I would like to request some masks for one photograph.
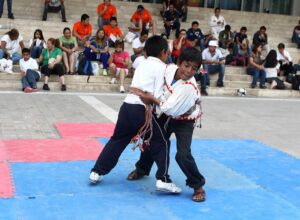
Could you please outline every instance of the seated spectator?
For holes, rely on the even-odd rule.
[[[146,30],[142,30],[140,37],[137,38],[133,40],[132,45],[133,50],[134,54],[131,57],[131,61],[134,62],[134,60],[138,57],[143,55],[145,43],[148,38],[148,31]]]
[[[125,77],[128,76],[128,67],[130,59],[129,53],[125,51],[124,50],[124,42],[122,41],[116,41],[116,47],[115,51],[110,58],[110,62],[109,60],[110,66],[110,73],[112,78],[110,83],[113,84],[115,84],[117,76],[118,77],[120,78],[120,92],[123,93],[125,92],[124,83]]]
[[[259,31],[256,32],[253,37],[253,45],[255,45],[260,44],[262,47],[261,56],[263,60],[264,60],[268,53],[269,53],[270,49],[269,45],[268,44],[268,36],[266,32],[266,30],[267,30],[265,26],[261,26]]]
[[[34,32],[33,38],[29,40],[29,46],[31,57],[37,59],[35,58],[39,58],[41,53],[42,53],[42,50],[47,47],[46,42],[43,35],[42,30],[38,29],[37,28]]]
[[[171,30],[174,30],[175,28],[176,34],[175,32],[176,39],[179,35],[180,26],[179,17],[179,12],[174,9],[174,5],[172,4],[169,5],[169,10],[166,11],[164,15],[164,22],[165,32],[167,36],[168,40],[170,35]]]
[[[55,38],[50,38],[47,42],[47,49],[44,49],[38,61],[40,63],[42,63],[41,72],[45,75],[45,79],[43,87],[43,90],[49,91],[50,89],[48,85],[48,83],[50,75],[55,74],[59,76],[61,83],[61,91],[66,91],[66,87],[64,77],[64,68],[62,62],[62,52],[60,48],[59,47],[59,40],[53,39]]]
[[[73,75],[75,72],[75,52],[76,52],[78,48],[78,44],[77,43],[76,38],[71,35],[71,31],[70,28],[66,27],[63,31],[63,36],[60,37],[60,47],[63,53],[63,61],[65,66],[66,74],[68,74]]]
[[[161,36],[166,40],[168,40],[167,41],[169,45],[168,58],[167,56],[166,64],[174,63],[173,62],[171,54],[172,49],[171,45],[172,47],[172,42],[174,41],[167,39],[167,36],[165,33],[162,33]]]
[[[237,55],[241,55],[245,57],[248,57],[250,53],[250,46],[248,38],[246,32],[247,32],[247,28],[246,27],[242,27],[239,33],[236,33],[234,42],[234,54]]]
[[[169,10],[169,6],[171,2],[171,0],[163,0],[162,3],[162,10],[160,10],[160,14],[163,18],[164,16],[166,11]]]
[[[12,0],[7,0],[7,4],[8,16],[9,19],[14,19],[14,16],[12,12]],[[0,18],[2,17],[4,4],[4,0],[0,0]]]
[[[278,78],[278,76],[280,65],[277,59],[277,54],[275,50],[271,50],[267,56],[265,61],[264,64],[264,69],[266,73],[266,81],[271,84],[271,89],[285,89],[285,85],[283,81]]]
[[[231,47],[234,41],[234,36],[232,31],[231,30],[231,26],[229,25],[225,25],[225,29],[219,33],[219,46],[224,49],[228,49],[230,45]]]
[[[79,46],[84,46],[85,44],[89,39],[92,33],[92,27],[90,23],[89,22],[89,17],[87,14],[83,14],[81,17],[81,21],[76,22],[73,27],[73,31],[72,34],[77,40]]]
[[[188,4],[187,6],[188,1],[186,0],[173,0],[173,4],[175,8],[179,13],[179,17],[182,18],[182,22],[186,22],[187,18],[188,8]]]
[[[211,29],[211,33],[212,33],[215,39],[219,39],[219,33],[225,29],[226,22],[225,19],[221,14],[221,9],[219,8],[215,8],[215,15],[211,16],[209,26],[210,24]]]
[[[173,50],[171,55],[175,64],[177,62],[177,58],[178,58],[182,50],[188,47],[192,47],[196,45],[193,44],[195,43],[188,40],[187,39],[187,34],[185,29],[181,29],[180,32],[179,37],[174,40],[173,43]]]
[[[225,59],[221,52],[218,48],[218,41],[212,40],[209,43],[209,47],[205,49],[202,53],[203,67],[203,69],[207,71],[208,72],[202,76],[201,81],[201,93],[204,95],[208,95],[206,91],[206,86],[210,86],[210,80],[209,75],[212,74],[218,73],[217,87],[224,87],[224,82],[223,82],[225,71]]]
[[[293,73],[293,64],[292,59],[289,52],[285,49],[285,45],[283,43],[279,43],[277,48],[277,60],[279,61],[280,67],[280,71],[283,72],[283,75],[286,76],[291,73]]]
[[[62,18],[62,22],[67,22],[65,12],[64,0],[45,0],[44,12],[43,13],[43,19],[41,20],[46,21],[47,19],[47,13],[49,12],[56,13],[60,11],[61,11]]]
[[[260,87],[261,89],[265,89],[266,88],[265,84],[266,78],[266,73],[262,64],[263,64],[262,53],[262,45],[260,44],[258,44],[254,46],[250,55],[249,58],[248,66],[246,71],[248,75],[252,75],[253,77],[252,83],[251,84],[251,88],[256,88],[256,84],[259,77],[260,79]]]
[[[125,37],[124,36],[121,30],[118,26],[117,19],[116,17],[111,17],[109,25],[104,25],[104,28],[105,34],[109,41],[110,45],[110,46],[114,46],[116,40],[121,40]]]
[[[11,59],[9,58],[7,54],[4,54],[3,58],[0,59],[0,70],[1,74],[2,72],[10,74],[14,73],[13,72],[13,63]]]
[[[300,19],[298,25],[294,28],[292,38],[292,42],[296,43],[297,44],[297,48],[300,49]]]
[[[205,41],[205,37],[204,35],[199,27],[199,23],[197,21],[193,21],[192,23],[192,27],[188,29],[187,34],[187,39],[190,41],[194,42],[195,46],[200,47],[201,50],[203,50],[205,45],[203,44],[205,44],[204,39]]]
[[[1,39],[0,58],[1,60],[3,57],[7,57],[8,59],[12,59],[13,63],[14,64],[15,64],[21,59],[21,55],[19,52],[19,50],[24,48],[23,38],[22,37],[16,29],[12,29],[4,35]]]
[[[21,74],[22,74],[22,78],[21,83],[22,81],[22,87],[23,91],[27,93],[34,92],[38,91],[37,87],[37,83],[41,78],[41,73],[38,71],[39,67],[37,61],[31,57],[30,56],[30,51],[27,47],[22,50],[22,54],[23,58],[19,62]]]
[[[105,35],[104,30],[99,29],[97,32],[95,37],[93,37],[88,41],[84,51],[87,60],[90,61],[97,61],[103,64],[103,72],[102,74],[105,76],[108,75],[107,70],[109,66],[108,62],[110,57],[109,50],[109,43]]]
[[[110,23],[110,19],[113,17],[117,17],[117,12],[116,7],[112,4],[110,0],[104,0],[103,3],[99,4],[97,9],[98,15],[98,28],[102,30],[104,25],[108,25]]]
[[[156,24],[152,17],[151,13],[146,9],[145,9],[143,5],[139,5],[138,4],[137,9],[131,18],[132,27],[129,28],[130,31],[135,32],[141,32],[143,29],[150,30],[150,28],[152,28],[152,32],[154,36],[156,32]]]

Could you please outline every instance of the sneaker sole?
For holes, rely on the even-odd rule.
[[[178,192],[175,192],[171,191],[161,188],[156,188],[156,191],[161,192],[169,193],[176,194],[180,194],[181,192],[182,191]]]

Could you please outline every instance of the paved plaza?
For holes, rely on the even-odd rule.
[[[175,139],[172,137],[172,146],[170,172],[172,179],[183,189],[183,193],[176,196],[155,192],[154,168],[150,176],[135,182],[126,181],[127,174],[132,170],[139,155],[138,151],[133,152],[129,145],[121,157],[117,166],[99,185],[91,186],[88,182],[88,175],[94,161],[112,133],[117,118],[118,110],[125,96],[115,93],[47,93],[25,94],[18,92],[4,92],[0,93],[0,220],[13,219],[163,219],[231,219],[275,219],[292,220],[300,219],[300,113],[300,99],[276,99],[245,97],[204,97],[203,108],[202,128],[195,128],[192,150],[199,168],[206,178],[207,201],[200,203],[191,202],[192,190],[185,186],[185,178],[175,161]]]

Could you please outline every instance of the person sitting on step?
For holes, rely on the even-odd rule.
[[[270,50],[270,48],[268,42],[268,36],[266,32],[266,30],[267,30],[265,26],[261,26],[259,30],[259,31],[256,32],[253,37],[253,46],[259,44],[262,46],[261,57],[264,60],[269,52]]]
[[[148,38],[148,30],[144,29],[145,30],[142,30],[140,37],[137,38],[133,40],[132,45],[133,51],[134,53],[131,57],[131,61],[134,62],[136,58],[143,55],[143,54],[145,43]]]
[[[117,17],[117,12],[116,7],[112,4],[110,0],[103,0],[103,3],[99,4],[97,9],[98,17],[98,27],[99,29],[103,29],[104,25],[108,25],[110,23],[110,19],[113,17]]]
[[[89,22],[89,17],[87,14],[83,14],[81,17],[81,21],[76,22],[73,27],[72,34],[77,40],[79,46],[84,46],[85,44],[89,39],[92,34],[92,27],[90,23]]]
[[[39,58],[40,54],[41,54],[43,49],[47,47],[46,42],[44,38],[42,30],[38,29],[37,28],[34,32],[33,37],[29,42],[29,47],[32,59],[33,58]]]
[[[121,40],[125,37],[124,36],[121,30],[118,26],[117,19],[116,17],[111,17],[110,22],[108,25],[104,25],[103,29],[105,32],[105,34],[109,41],[110,45],[110,46],[114,47],[117,40]]]
[[[298,25],[294,27],[292,38],[292,42],[293,42],[297,44],[297,48],[300,49],[300,21],[299,19]]]
[[[277,47],[277,60],[279,61],[280,67],[280,72],[282,72],[284,76],[288,76],[288,74],[293,73],[293,66],[292,57],[291,57],[289,52],[285,49],[285,45],[283,43],[279,43]]]
[[[132,24],[131,28],[130,26],[129,29],[130,31],[135,32],[140,32],[144,29],[148,30],[152,29],[152,34],[155,35],[156,31],[156,23],[153,19],[151,13],[146,9],[145,9],[143,5],[139,5],[138,4],[137,9],[132,16],[130,20]]]
[[[61,11],[62,18],[62,22],[67,22],[66,18],[65,9],[64,0],[45,0],[44,10],[43,15],[43,19],[41,20],[45,21],[47,20],[47,16],[48,12],[51,12],[56,13],[60,11]]]

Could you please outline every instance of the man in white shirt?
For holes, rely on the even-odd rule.
[[[220,8],[215,8],[215,15],[211,16],[209,26],[210,24],[211,30],[211,31],[213,35],[216,40],[219,39],[219,33],[225,29],[226,22],[224,17],[221,14],[220,16],[221,10]]]
[[[205,49],[202,53],[203,66],[206,71],[207,69],[207,73],[202,76],[201,79],[201,94],[204,95],[208,95],[206,91],[206,86],[210,86],[210,82],[209,75],[212,74],[218,73],[219,75],[217,83],[217,87],[224,87],[223,78],[224,80],[225,68],[225,59],[221,52],[218,48],[218,42],[213,40],[211,40],[208,45],[209,47]]]
[[[137,95],[133,94],[128,94],[123,103],[120,110],[114,133],[109,141],[103,149],[96,162],[90,174],[89,178],[91,183],[96,183],[98,182],[115,167],[121,154],[129,143],[142,139],[142,143],[148,146],[150,143],[150,151],[152,159],[156,162],[158,169],[156,173],[156,189],[173,193],[180,193],[181,189],[172,182],[168,174],[169,158],[168,145],[166,137],[163,129],[159,127],[156,116],[150,112],[150,117],[146,119],[145,114],[149,115],[149,106],[145,107],[145,105]],[[159,98],[163,95],[164,75],[166,68],[165,62],[168,55],[168,44],[166,40],[160,36],[153,36],[145,43],[145,50],[148,58],[143,63],[143,65],[139,65],[133,78],[131,86],[153,94],[155,98]],[[148,133],[146,130],[145,136],[137,136],[145,125],[150,122],[153,126]]]
[[[67,22],[65,12],[64,0],[45,0],[44,12],[43,13],[43,19],[41,20],[46,21],[47,19],[47,13],[50,12],[56,13],[60,11],[61,11],[62,18],[62,22]]]
[[[280,67],[280,71],[282,71],[286,77],[289,73],[293,73],[293,64],[292,59],[289,52],[286,50],[285,49],[285,45],[283,43],[279,43],[277,49],[277,60],[279,61]]]
[[[148,39],[148,30],[142,30],[142,33],[141,31],[140,37],[137,38],[133,40],[132,45],[133,50],[134,54],[131,56],[131,60],[133,63],[135,59],[140,56],[143,55],[143,52],[146,40]]]
[[[187,177],[186,184],[195,190],[192,199],[197,202],[205,201],[205,192],[202,188],[205,183],[205,179],[200,173],[191,152],[192,135],[196,121],[202,114],[200,103],[200,92],[194,77],[201,64],[201,52],[195,48],[187,48],[183,50],[178,59],[178,66],[174,64],[168,65],[165,76],[164,97],[165,101],[160,100],[147,93],[131,88],[133,92],[137,92],[143,100],[147,102],[149,101],[159,105],[161,110],[164,114],[160,117],[160,121],[163,125],[167,132],[167,138],[169,139],[172,133],[175,133],[177,145],[177,149],[176,160],[181,169]],[[144,151],[141,155],[139,160],[136,164],[136,169],[128,175],[128,180],[137,180],[149,174],[153,164],[153,160],[149,151]]]
[[[22,55],[23,57],[20,61],[19,63],[21,72],[23,77],[22,78],[22,83],[23,91],[27,93],[39,91],[37,89],[37,83],[40,79],[41,78],[41,74],[38,70],[38,65],[36,60],[30,57],[30,51],[28,48],[24,48],[22,51]]]

